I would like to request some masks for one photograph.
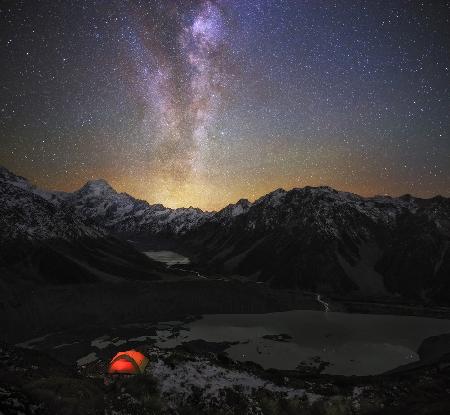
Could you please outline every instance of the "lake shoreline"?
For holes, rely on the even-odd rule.
[[[94,361],[100,358],[105,358],[123,349],[138,347],[148,343],[163,349],[187,348],[192,352],[223,352],[231,359],[244,362],[248,360],[268,370],[290,370],[336,376],[376,376],[405,367],[411,368],[436,358],[436,350],[440,348],[440,358],[448,347],[446,337],[450,337],[450,321],[409,316],[349,313],[343,312],[302,309],[274,312],[190,314],[182,318],[150,320],[137,319],[132,321],[84,324],[78,328],[73,326],[46,332],[18,342],[18,346],[42,351],[67,364],[73,364],[77,361]],[[434,338],[431,347],[423,348],[423,342]],[[278,367],[278,355],[282,357],[282,367]],[[332,351],[324,354],[322,348]],[[411,327],[413,335],[408,337]]]
[[[327,415],[331,413],[391,414],[432,413],[448,413],[450,406],[446,389],[450,380],[450,371],[441,368],[441,361],[429,363],[402,371],[372,376],[344,376],[310,373],[297,370],[265,370],[251,362],[237,362],[230,359],[217,349],[213,352],[209,351],[190,350],[185,346],[171,350],[161,350],[153,346],[143,345],[136,348],[150,358],[150,363],[142,377],[112,376],[106,373],[109,359],[105,358],[77,369],[69,365],[64,365],[40,352],[0,344],[0,380],[3,396],[11,396],[24,406],[43,402],[44,408],[71,408],[79,390],[84,391],[83,405],[90,409],[95,408],[100,412],[130,409],[131,413],[140,405],[150,404],[149,413],[169,413],[153,409],[176,405],[180,409],[190,408],[191,413],[209,413],[210,409],[250,400],[250,407],[245,406],[244,411],[252,407],[252,402],[258,404],[263,403],[273,408],[280,408],[274,413],[282,413],[286,407],[294,408],[292,413],[301,413],[307,415]],[[217,396],[214,391],[218,389],[224,393]],[[391,394],[396,389],[401,394]],[[51,391],[58,389],[57,396]],[[70,387],[61,388],[62,384]]]

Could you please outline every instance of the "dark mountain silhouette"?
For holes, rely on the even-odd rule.
[[[46,192],[31,186],[28,182],[5,169],[0,169],[1,223],[0,240],[3,244],[28,246],[40,242],[39,249],[50,241],[64,241],[51,244],[53,251],[80,252],[86,249],[90,252],[89,265],[107,270],[111,258],[130,254],[127,261],[147,266],[146,260],[124,240],[128,238],[152,241],[169,240],[176,249],[189,252],[194,264],[206,273],[243,276],[281,288],[296,288],[338,295],[352,295],[368,297],[401,297],[423,302],[444,302],[450,300],[450,199],[439,196],[429,199],[420,199],[408,195],[396,198],[385,196],[365,197],[324,187],[285,190],[279,189],[264,196],[252,203],[244,199],[217,212],[204,212],[196,208],[171,209],[159,204],[153,205],[124,193],[118,193],[104,180],[91,181],[74,193]],[[96,249],[86,248],[99,241],[107,245],[97,249],[108,251],[109,255],[97,255]],[[65,253],[65,261],[71,256]]]

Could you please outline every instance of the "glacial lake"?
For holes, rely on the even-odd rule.
[[[153,260],[166,264],[167,266],[178,265],[182,265],[189,264],[190,262],[189,258],[175,252],[165,250],[167,251],[147,251],[143,253]]]
[[[256,362],[265,368],[294,369],[299,365],[316,367],[320,361],[329,363],[321,373],[348,375],[366,375],[379,374],[405,364],[420,360],[416,352],[423,340],[429,337],[450,332],[450,320],[404,316],[357,314],[301,310],[285,312],[262,314],[238,314],[206,315],[200,319],[186,323],[176,322],[137,324],[111,328],[99,328],[74,332],[60,332],[22,343],[21,346],[45,351],[59,359],[82,365],[100,358],[108,360],[118,351],[153,343],[162,348],[172,348],[185,342],[201,339],[210,342],[234,342],[224,351],[234,360]],[[272,336],[287,335],[277,339]]]

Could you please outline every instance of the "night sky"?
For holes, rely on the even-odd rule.
[[[324,185],[365,195],[409,193],[427,198],[439,193],[450,197],[450,180],[449,1],[423,1],[215,0],[0,1],[0,163],[44,188],[73,191],[91,179],[104,178],[118,190],[171,207],[191,206],[214,210],[243,197],[253,199],[275,189]]]

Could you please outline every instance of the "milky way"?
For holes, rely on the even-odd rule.
[[[227,67],[225,63],[229,47],[226,40],[225,2],[204,1],[196,2],[188,9],[175,3],[170,7],[160,9],[163,21],[170,21],[170,37],[163,31],[151,30],[151,38],[147,34],[150,28],[154,29],[154,21],[146,22],[139,10],[133,18],[134,22],[132,27],[127,25],[122,29],[129,43],[130,60],[134,65],[134,82],[137,94],[143,101],[142,134],[148,141],[147,149],[152,170],[158,172],[159,183],[165,196],[181,186],[206,173],[203,156],[208,150],[209,137],[216,121],[216,116],[221,107],[222,95],[227,83]],[[137,24],[138,20],[145,23]]]
[[[0,105],[0,164],[44,187],[72,191],[91,179],[105,178],[117,189],[154,203],[215,209],[242,198],[254,199],[274,189],[324,185],[365,195],[410,193],[425,197],[450,193],[450,75],[448,2],[380,1],[343,2],[282,0],[64,0],[57,2],[1,2],[0,7],[0,58],[2,63]]]

